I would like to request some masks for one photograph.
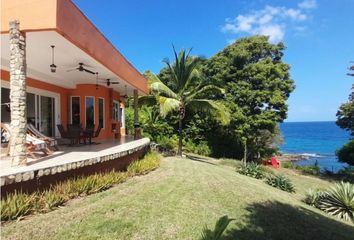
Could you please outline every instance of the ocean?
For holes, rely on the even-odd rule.
[[[338,162],[335,152],[338,149],[349,140],[350,134],[337,126],[334,122],[287,122],[281,124],[280,127],[283,137],[284,142],[281,148],[281,152],[284,153],[300,154],[310,157],[306,160],[296,161],[295,164],[302,165],[313,165],[317,162],[321,169],[322,170],[328,169],[329,170],[335,172],[347,166],[347,164]]]

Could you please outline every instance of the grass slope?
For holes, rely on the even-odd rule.
[[[218,165],[218,161],[210,160],[205,161],[201,160],[180,159],[172,157],[163,159],[161,167],[157,170],[147,175],[131,179],[126,182],[108,190],[85,198],[72,201],[65,207],[47,214],[31,216],[19,222],[13,222],[2,226],[2,239],[138,239],[198,239],[204,226],[213,227],[218,218],[225,214],[237,219],[229,225],[225,239],[351,239],[354,235],[354,226],[332,218],[315,209],[308,206],[301,202],[304,193],[308,188],[325,187],[330,184],[326,181],[307,176],[303,176],[288,170],[280,170],[292,179],[297,189],[297,194],[290,194],[271,187],[260,180],[253,179],[236,173],[233,167]]]

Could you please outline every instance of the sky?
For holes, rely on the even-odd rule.
[[[275,43],[282,41],[286,46],[285,55],[283,60],[291,66],[291,76],[295,82],[296,88],[288,100],[289,108],[287,121],[291,122],[302,121],[335,121],[337,110],[340,104],[347,101],[354,78],[346,75],[349,66],[354,63],[354,0],[217,0],[151,0],[147,1],[139,0],[124,1],[120,0],[103,1],[97,0],[72,0],[113,44],[141,73],[148,69],[156,73],[165,65],[161,61],[167,57],[172,59],[172,43],[177,49],[184,48],[193,48],[192,54],[206,57],[210,57],[241,37],[261,34],[269,36],[269,41]]]

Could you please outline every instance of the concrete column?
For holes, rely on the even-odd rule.
[[[27,117],[26,100],[26,56],[25,51],[26,46],[25,35],[20,32],[19,26],[20,22],[16,20],[9,23],[10,54],[10,99],[11,121],[11,135],[9,145],[10,143],[10,155],[12,159],[12,165],[25,165],[27,161],[26,152],[27,148],[26,143]]]
[[[134,128],[135,132],[134,134],[134,138],[137,139],[141,138],[141,132],[139,123],[138,106],[138,91],[136,88],[134,91]]]

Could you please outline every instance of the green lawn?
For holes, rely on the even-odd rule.
[[[46,214],[30,216],[19,222],[8,223],[1,227],[2,239],[112,239],[198,239],[202,230],[205,225],[212,227],[218,218],[225,214],[238,220],[231,223],[226,231],[227,239],[353,239],[354,233],[354,226],[335,219],[301,202],[304,192],[310,187],[328,187],[330,183],[313,177],[300,175],[295,172],[286,169],[278,170],[290,177],[295,185],[297,192],[292,194],[267,186],[262,180],[258,180],[238,174],[231,166],[220,165],[214,160],[197,159],[193,160],[171,157],[162,159],[161,167],[145,176],[135,177],[106,191],[83,198],[71,201],[64,207]]]

